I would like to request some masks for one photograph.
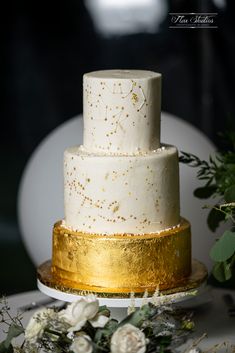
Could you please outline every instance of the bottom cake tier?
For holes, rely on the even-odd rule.
[[[53,230],[53,239],[52,272],[54,277],[59,283],[71,288],[86,291],[93,291],[97,293],[142,293],[147,290],[149,293],[153,292],[157,289],[170,289],[178,286],[183,279],[190,275],[191,271],[191,238],[190,225],[188,221],[182,218],[179,226],[159,233],[143,234],[137,235],[127,234],[105,235],[76,232],[68,229],[61,225],[61,222],[56,223]]]

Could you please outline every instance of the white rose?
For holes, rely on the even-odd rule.
[[[92,353],[93,350],[90,337],[86,335],[82,336],[75,337],[75,338],[71,346],[70,345],[70,350],[74,352],[75,353]]]
[[[110,319],[106,316],[101,314],[97,314],[94,318],[89,320],[89,321],[94,328],[103,328],[109,320]]]
[[[144,333],[140,330],[134,326],[130,324],[126,324],[116,330],[113,335],[111,339],[111,353],[145,353],[146,351],[146,341]]]
[[[97,313],[99,308],[99,304],[98,301],[94,295],[87,295],[89,296],[79,299],[79,300],[68,305],[67,308],[59,312],[59,318],[65,320],[70,326],[69,331],[79,331],[85,324],[87,320],[92,319],[96,316]]]
[[[28,324],[25,330],[25,337],[26,341],[35,341],[39,338],[40,338],[44,330],[47,325],[49,319],[52,318],[55,314],[54,309],[44,308],[40,310],[34,313],[34,314],[30,319]]]

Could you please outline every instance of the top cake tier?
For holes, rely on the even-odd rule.
[[[139,70],[107,70],[103,71],[98,71],[85,74],[83,80],[83,103],[84,125],[84,140],[83,144],[85,149],[90,152],[101,152],[109,154],[140,154],[155,150],[160,147],[160,122],[161,100],[161,74],[149,71]]]

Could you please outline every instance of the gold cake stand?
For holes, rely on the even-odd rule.
[[[137,300],[134,305],[138,306],[138,302],[143,301],[143,295],[146,297],[146,291],[141,293],[120,293],[110,292],[108,293],[97,287],[90,288],[86,285],[80,285],[79,288],[69,281],[61,281],[52,274],[51,267],[51,261],[49,260],[38,267],[37,271],[38,283],[38,289],[47,295],[57,299],[69,302],[75,301],[77,299],[88,294],[95,294],[98,298],[101,306],[105,304],[109,306],[122,307],[129,306],[131,302],[130,298],[134,295]],[[192,261],[192,270],[190,275],[179,282],[174,287],[169,289],[159,290],[159,297],[167,297],[173,301],[180,301],[199,294],[205,286],[208,274],[207,270],[205,265],[194,258]],[[147,296],[150,300],[154,295],[154,291],[148,291]]]

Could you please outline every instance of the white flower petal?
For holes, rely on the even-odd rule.
[[[117,329],[114,333],[111,339],[111,353],[145,353],[146,351],[146,341],[144,333],[140,330],[134,326],[130,324],[125,324]]]
[[[82,320],[76,323],[76,325],[72,326],[68,329],[68,332],[71,332],[80,331],[85,324],[86,324],[87,320],[85,319],[83,320]]]
[[[98,300],[91,302],[86,304],[84,307],[84,313],[83,311],[84,316],[88,319],[90,319],[94,318],[94,317],[97,313],[99,309],[99,305]]]
[[[26,341],[36,341],[42,334],[45,327],[48,323],[48,320],[52,317],[56,315],[53,309],[45,308],[43,308],[43,309],[36,311],[32,317],[31,317],[27,326],[25,330],[25,337]]]
[[[106,316],[102,315],[96,315],[93,319],[89,320],[89,321],[94,328],[103,328],[109,320],[110,319]]]
[[[79,299],[79,300],[68,305],[66,309],[60,311],[58,315],[60,319],[64,319],[71,327],[68,331],[79,331],[86,322],[87,320],[92,319],[95,317],[99,309],[99,304],[97,298],[93,295],[89,295],[89,296],[82,298]]]
[[[91,342],[90,337],[86,335],[82,336],[79,336],[75,337],[75,338],[71,346],[70,345],[70,350],[74,352],[75,353],[92,353],[93,349]]]

